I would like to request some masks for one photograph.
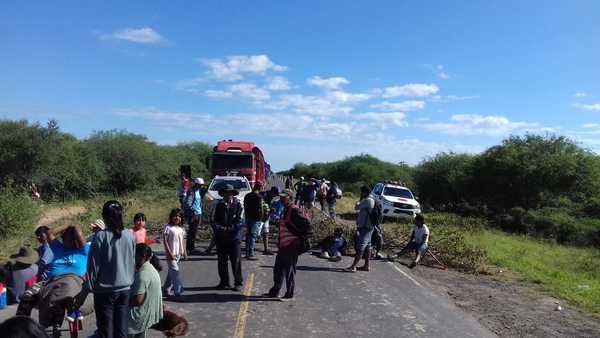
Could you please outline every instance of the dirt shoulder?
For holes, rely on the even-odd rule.
[[[442,270],[421,266],[411,271],[417,276],[426,281],[435,289],[448,295],[458,306],[471,314],[492,331],[502,337],[600,337],[600,318],[582,312],[567,305],[563,301],[547,296],[530,284],[521,282],[512,277],[505,277],[500,275],[472,275],[450,270]],[[557,311],[557,305],[563,309]]]
[[[37,226],[46,225],[51,225],[61,220],[66,218],[70,218],[76,215],[85,213],[87,209],[82,206],[68,206],[62,207],[51,208],[45,211],[40,219],[37,224]]]

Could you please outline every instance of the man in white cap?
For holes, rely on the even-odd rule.
[[[188,224],[187,239],[186,248],[189,253],[195,253],[195,243],[198,227],[201,221],[202,211],[202,199],[203,195],[201,191],[204,184],[203,178],[199,177],[194,179],[194,186],[188,191],[184,200],[184,215],[186,219],[186,223]]]

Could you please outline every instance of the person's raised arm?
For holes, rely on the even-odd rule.
[[[86,240],[81,229],[81,226],[77,224],[73,226],[74,230],[74,238],[77,243],[79,248],[84,248],[86,243]]]
[[[60,226],[50,229],[47,234],[48,238],[48,242],[51,243],[56,239],[62,235],[70,226],[71,225],[63,225],[61,226]]]

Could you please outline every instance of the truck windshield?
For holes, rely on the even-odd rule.
[[[213,154],[213,158],[212,165],[214,169],[232,169],[253,168],[253,156],[246,154]]]
[[[211,184],[209,188],[209,190],[214,191],[218,191],[224,189],[227,184],[229,184],[233,186],[236,190],[242,191],[246,191],[250,190],[250,188],[249,183],[245,180],[238,179],[236,180],[214,179]]]
[[[414,199],[412,193],[407,189],[391,187],[385,187],[383,193],[383,195],[408,199]]]

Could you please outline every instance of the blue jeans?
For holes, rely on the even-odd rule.
[[[180,257],[176,255],[175,260],[167,260],[167,264],[168,268],[167,276],[165,282],[163,286],[163,291],[167,294],[172,290],[174,295],[177,296],[181,295],[183,291],[183,286],[180,277],[180,271],[179,263]]]
[[[255,243],[260,233],[262,226],[262,222],[256,221],[246,221],[247,232],[246,233],[246,246],[245,248],[246,252],[246,256],[250,257],[254,256],[255,247]]]
[[[96,324],[98,331],[98,336],[101,337],[115,338],[120,337],[127,337],[128,327],[129,303],[130,293],[129,290],[124,291],[109,293],[94,293],[94,306],[96,317]]]
[[[361,255],[362,256],[367,248],[370,247],[372,234],[373,232],[373,228],[358,228],[357,231],[355,241],[355,249],[356,253]]]

